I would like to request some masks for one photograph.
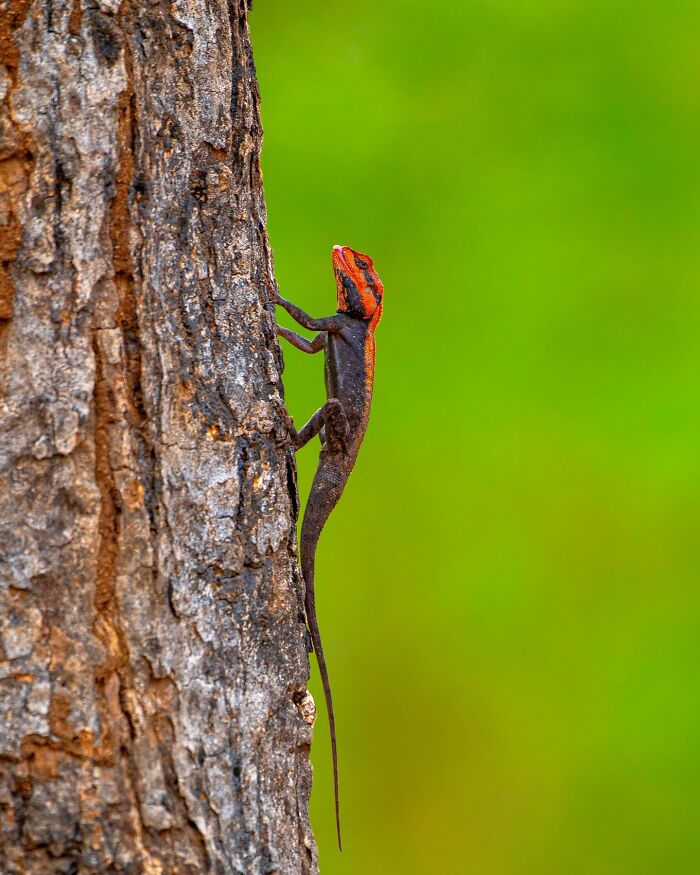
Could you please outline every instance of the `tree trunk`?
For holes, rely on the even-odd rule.
[[[245,0],[72,0],[0,2],[0,381],[0,869],[4,873],[315,873],[316,853],[308,819],[312,706],[306,690],[308,670],[301,584],[296,568],[294,459],[285,448],[280,356],[266,299],[273,280],[259,165],[261,130]]]

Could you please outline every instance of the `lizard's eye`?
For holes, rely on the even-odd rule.
[[[369,264],[365,261],[361,259],[357,258],[355,258],[356,265],[362,270],[367,269],[368,265]]]

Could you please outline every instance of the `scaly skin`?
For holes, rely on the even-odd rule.
[[[336,315],[321,319],[313,319],[289,301],[275,296],[274,303],[281,305],[303,327],[320,332],[310,341],[278,325],[277,332],[300,350],[311,354],[324,350],[326,391],[328,400],[298,433],[290,428],[291,439],[297,450],[319,433],[322,446],[318,465],[303,519],[300,546],[302,571],[305,583],[305,605],[307,622],[319,666],[329,718],[333,763],[336,823],[339,849],[341,844],[336,733],[332,697],[315,608],[314,572],[316,548],[322,529],[341,495],[354,465],[368,424],[373,391],[375,360],[375,331],[382,314],[383,286],[369,257],[347,247],[335,246],[332,255],[337,291],[338,309]]]

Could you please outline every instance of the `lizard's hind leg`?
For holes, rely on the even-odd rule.
[[[329,451],[347,451],[347,441],[349,434],[349,426],[347,417],[340,401],[336,399],[329,399],[291,439],[296,449],[301,448],[323,429],[322,445]]]

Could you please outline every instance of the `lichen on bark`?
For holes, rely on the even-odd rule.
[[[296,569],[294,460],[285,447],[280,358],[266,296],[273,279],[260,172],[259,99],[243,0],[40,2],[5,3],[0,13],[0,656],[0,872],[312,873],[318,866],[308,819],[310,727],[302,712],[308,669],[300,583]]]

